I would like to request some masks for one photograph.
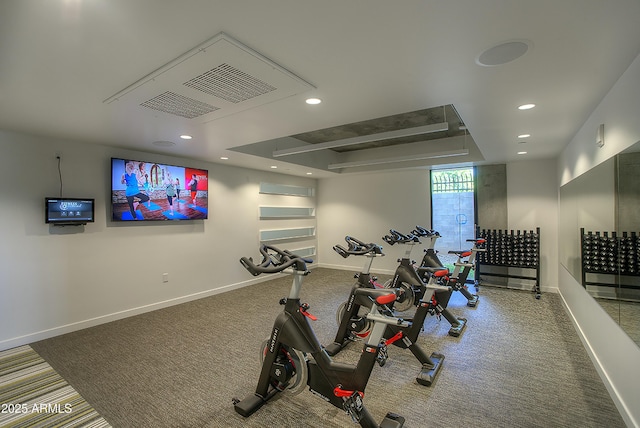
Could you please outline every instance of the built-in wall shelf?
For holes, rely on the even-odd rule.
[[[276,245],[282,249],[286,249],[303,257],[310,257],[316,255],[316,223],[315,200],[315,187],[261,182],[259,188],[258,218],[259,222],[259,239],[261,243]],[[294,249],[291,245],[296,245],[303,248]]]
[[[271,206],[261,206],[259,209],[259,214],[261,219],[277,219],[300,218],[311,218],[315,217],[315,208],[311,207],[293,207]]]
[[[259,192],[262,194],[285,195],[290,196],[313,197],[315,193],[315,189],[311,187],[307,187],[290,185],[286,185],[270,183],[261,182]]]
[[[284,241],[288,240],[304,238],[311,238],[315,236],[315,227],[304,227],[300,228],[275,229],[265,230],[260,230],[260,241],[265,242]]]
[[[312,257],[316,255],[316,250],[315,246],[311,246],[313,247],[308,247],[297,249],[291,249],[290,251],[294,254],[303,257]]]

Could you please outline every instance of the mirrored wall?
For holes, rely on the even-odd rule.
[[[640,142],[630,148],[594,168],[561,187],[560,192],[559,249],[561,263],[585,289],[640,347]]]

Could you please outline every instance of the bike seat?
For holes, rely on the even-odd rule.
[[[374,300],[381,296],[383,296],[391,294],[395,295],[395,289],[391,289],[365,288],[356,288],[354,291],[355,294],[357,294],[371,297]]]
[[[436,274],[441,271],[445,271],[448,272],[448,269],[445,267],[438,267],[422,266],[424,267],[419,267],[418,266],[417,271],[421,273],[426,272],[433,274]],[[441,276],[444,274],[440,274],[437,276]]]
[[[465,240],[468,242],[473,242],[477,244],[484,244],[486,241],[486,239],[482,238],[478,238],[474,239],[469,239]]]
[[[465,250],[451,250],[447,252],[450,254],[454,254],[459,256],[460,257],[467,257],[471,255],[471,251]]]

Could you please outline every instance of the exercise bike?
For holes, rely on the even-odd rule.
[[[384,315],[389,310],[385,307],[396,299],[395,291],[386,289],[362,289],[361,294],[366,295],[371,305],[367,318],[372,322],[371,332],[365,344],[359,360],[356,366],[333,361],[319,342],[309,322],[308,305],[300,302],[300,293],[304,276],[309,274],[306,264],[312,262],[285,250],[281,250],[273,246],[263,245],[259,248],[263,259],[257,266],[251,258],[244,257],[240,259],[241,264],[253,275],[287,272],[293,275],[293,283],[288,297],[280,301],[285,308],[276,319],[269,338],[261,349],[263,361],[256,391],[242,400],[233,398],[235,411],[246,418],[281,391],[299,392],[307,386],[311,392],[337,407],[343,409],[362,427],[401,428],[405,422],[403,417],[389,412],[378,425],[363,404],[364,391],[374,365],[386,360],[386,347],[382,339],[387,325],[407,326],[411,323],[398,318]]]
[[[421,265],[432,267],[444,267],[437,254],[435,247],[437,239],[441,237],[440,232],[433,230],[428,230],[420,226],[417,226],[412,232],[412,234],[417,236],[423,240],[426,240],[425,249],[423,250],[424,254]]]
[[[466,251],[452,250],[448,251],[448,254],[458,255],[458,259],[454,264],[454,270],[447,277],[447,285],[451,287],[452,291],[459,291],[467,300],[467,306],[474,307],[478,304],[479,295],[470,293],[466,285],[467,278],[470,272],[475,266],[475,261],[476,253],[486,251],[479,246],[487,242],[483,239],[467,239],[467,242],[474,242],[471,250]],[[417,225],[416,228],[412,233],[428,239],[429,243],[424,251],[424,255],[420,265],[417,269],[419,275],[423,281],[428,280],[430,273],[422,268],[429,267],[438,267],[443,266],[434,249],[435,241],[441,236],[437,231],[429,230]],[[462,259],[469,257],[466,261]]]
[[[339,328],[333,342],[325,347],[328,354],[333,356],[350,343],[368,336],[371,331],[371,322],[367,317],[370,304],[365,295],[361,294],[359,290],[363,288],[372,289],[383,286],[378,284],[375,277],[371,277],[370,270],[373,260],[377,257],[384,256],[381,247],[373,242],[368,244],[346,235],[345,240],[348,245],[347,249],[338,244],[332,248],[345,259],[351,256],[365,256],[367,259],[361,272],[355,275],[357,281],[352,288],[348,299],[338,308],[336,317]],[[413,318],[404,318],[412,324],[408,326],[396,325],[387,325],[384,335],[386,345],[392,344],[403,349],[409,349],[422,365],[421,370],[415,380],[420,384],[426,386],[431,386],[440,370],[445,356],[435,352],[428,356],[416,343],[426,317],[429,313],[431,296],[427,296],[427,301],[421,301]],[[428,285],[427,288],[433,292],[437,289],[447,289],[438,285]],[[399,296],[401,301],[405,297]]]
[[[427,284],[434,285],[447,282],[448,270],[442,267],[422,267],[424,275],[430,275],[427,283],[419,276],[410,257],[413,246],[420,242],[419,237],[413,234],[405,235],[391,228],[390,234],[384,236],[383,240],[390,245],[401,244],[407,245],[407,249],[403,258],[399,260],[399,265],[394,273],[394,277],[384,284],[385,288],[400,289],[401,293],[394,306],[397,311],[402,312],[407,310],[414,306],[420,307],[427,301],[423,298],[427,289]],[[444,317],[451,325],[448,334],[454,337],[459,337],[463,332],[467,324],[466,318],[456,317],[446,308],[452,292],[450,286],[445,289],[438,289],[433,292],[427,309],[430,314]]]

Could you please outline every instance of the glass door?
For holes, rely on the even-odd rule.
[[[431,171],[431,227],[442,236],[436,241],[435,248],[438,252],[438,256],[444,265],[450,268],[457,259],[456,255],[447,255],[450,250],[469,250],[473,244],[466,239],[473,239],[475,235],[475,176],[473,166],[468,168],[440,169]]]

